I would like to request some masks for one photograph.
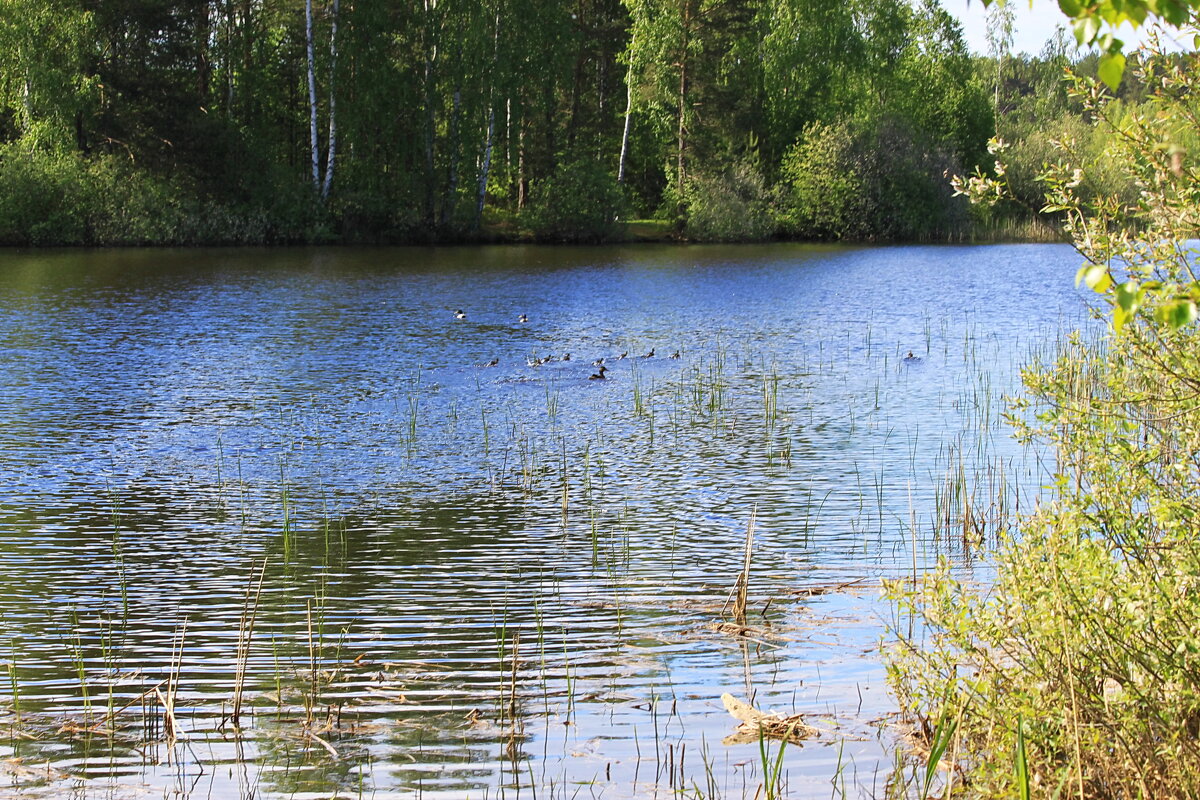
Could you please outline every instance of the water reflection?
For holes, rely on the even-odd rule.
[[[944,552],[962,558],[973,531],[951,524],[967,490],[976,509],[1001,515],[1040,483],[1039,467],[996,424],[1002,400],[1027,349],[1079,318],[1070,249],[1044,246],[845,248],[791,246],[707,247],[68,252],[0,255],[0,528],[5,534],[0,605],[12,667],[7,696],[13,728],[3,754],[63,771],[14,781],[87,795],[147,784],[156,793],[190,796],[496,796],[502,788],[564,797],[587,784],[619,797],[698,786],[709,795],[752,796],[760,780],[757,747],[720,744],[732,727],[720,693],[753,695],[760,707],[806,714],[830,734],[789,752],[787,771],[792,796],[826,796],[834,778],[878,789],[892,763],[887,733],[870,724],[890,709],[875,651],[882,624],[873,579],[922,567]],[[763,635],[746,641],[714,631],[740,567],[747,523],[757,509],[750,616]],[[159,696],[178,675],[179,739],[169,740]],[[587,381],[602,356],[610,380]],[[236,722],[230,709],[240,690],[246,709]]]

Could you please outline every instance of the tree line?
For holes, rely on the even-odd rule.
[[[950,189],[945,175],[987,164],[986,146],[1005,104],[1015,102],[1009,81],[1025,69],[1033,83],[1059,80],[1053,59],[1007,58],[1004,75],[966,49],[959,24],[933,0],[415,0],[3,0],[0,20],[0,242],[8,244],[387,242],[530,236],[551,240],[600,240],[621,236],[627,219],[654,219],[675,235],[698,240],[766,238],[934,239],[968,235],[980,222]],[[1036,116],[1062,110],[1021,108]]]

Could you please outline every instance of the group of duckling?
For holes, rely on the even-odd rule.
[[[546,364],[557,362],[572,362],[572,355],[568,352],[559,357],[552,354],[544,357],[532,356],[526,359],[526,364],[531,367],[539,367]],[[593,366],[598,367],[597,371],[589,376],[588,380],[607,380],[605,373],[609,370],[606,365],[606,357],[600,357],[592,362]],[[656,357],[656,349],[652,348],[647,352],[637,357],[643,359],[651,359]],[[467,316],[464,310],[457,309],[454,315],[457,320],[466,320]],[[499,363],[498,357],[478,366],[485,367],[496,367]],[[612,361],[620,361],[629,357],[628,350],[614,357]],[[525,313],[518,316],[518,323],[528,323],[528,318]],[[673,359],[681,359],[680,350],[675,350],[668,358]]]

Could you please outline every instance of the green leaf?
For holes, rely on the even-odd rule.
[[[1106,267],[1102,265],[1091,264],[1082,266],[1076,275],[1076,287],[1082,282],[1097,293],[1104,293],[1114,284]]]
[[[1197,319],[1197,304],[1189,298],[1177,298],[1162,304],[1156,311],[1156,318],[1173,329],[1177,330],[1190,324]]]
[[[1140,304],[1140,296],[1141,292],[1138,283],[1134,280],[1129,280],[1124,283],[1117,285],[1115,291],[1116,306],[1130,315],[1136,312]]]
[[[1030,800],[1031,796],[1030,785],[1030,779],[1024,733],[1023,720],[1019,715],[1017,725],[1017,749],[1014,762],[1016,780],[1020,800]]]
[[[1119,53],[1107,53],[1100,58],[1098,73],[1101,80],[1111,89],[1115,91],[1119,86],[1126,64],[1126,59],[1124,55]]]
[[[1064,14],[1069,17],[1075,17],[1082,12],[1083,6],[1080,0],[1059,0],[1059,7]]]
[[[1093,16],[1087,16],[1076,20],[1074,23],[1074,31],[1078,44],[1083,45],[1090,44],[1096,37],[1099,31],[1101,23],[1099,19]]]

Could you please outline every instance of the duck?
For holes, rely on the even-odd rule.
[[[455,318],[459,320],[466,320],[466,313],[462,309],[458,309],[455,313]]]
[[[571,361],[571,354],[568,352],[562,356],[561,361],[567,362]]]
[[[518,319],[519,324],[520,323],[527,323],[528,319],[526,314],[521,314]]]
[[[598,372],[589,376],[588,380],[606,380],[605,371],[606,373],[606,366],[600,365]]]
[[[499,361],[498,357],[496,357],[482,366],[487,367],[494,367],[498,365]]]
[[[605,361],[605,357],[601,357],[592,362],[592,366],[603,366]]]
[[[655,349],[651,347],[651,350],[640,357],[642,358],[655,358]]]
[[[527,365],[531,367],[538,367],[545,363],[543,359],[538,358],[534,356],[526,358]]]
[[[617,356],[615,360],[621,360],[625,359],[628,355],[628,351],[624,351],[626,352],[622,352],[619,356]]]
[[[679,359],[681,358],[679,350],[675,350],[669,357],[671,359]]]
[[[906,362],[918,362],[922,359],[914,355],[911,349],[903,359]]]

